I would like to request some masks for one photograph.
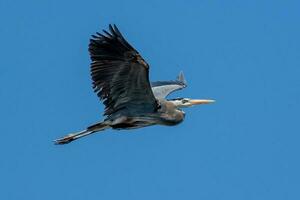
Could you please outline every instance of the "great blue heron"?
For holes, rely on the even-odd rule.
[[[105,106],[104,121],[95,124],[88,127],[83,131],[68,135],[59,139],[55,140],[55,144],[65,144],[90,134],[110,128],[115,129],[131,129],[144,127],[157,124],[171,126],[176,125],[183,121],[185,113],[180,109],[189,106],[214,102],[213,100],[194,100],[186,98],[166,99],[169,94],[175,91],[186,87],[186,83],[182,71],[176,81],[162,81],[154,82],[150,84],[149,79],[149,65],[141,56],[125,39],[115,25],[109,25],[109,32],[103,29],[103,33],[97,33],[90,38],[89,51],[92,60],[91,67],[91,75],[93,82],[93,88],[96,93]]]

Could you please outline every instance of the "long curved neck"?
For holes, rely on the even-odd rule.
[[[168,101],[164,100],[160,102],[161,107],[158,112],[161,114],[161,117],[164,121],[165,122],[164,125],[176,125],[183,121],[185,116],[185,113],[181,110],[179,110],[175,104],[171,101]]]

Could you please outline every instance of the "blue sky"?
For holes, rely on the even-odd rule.
[[[78,1],[38,0],[18,1],[0,0],[0,51],[1,55],[0,64],[1,133],[0,148],[0,199],[14,200],[21,199],[40,200],[61,199],[65,200],[114,199],[173,199],[204,199],[208,200],[227,199],[233,200],[300,199],[299,123],[300,81],[300,50],[299,1],[273,1],[269,0],[239,1],[170,1],[107,1],[97,0]],[[186,120],[177,127],[156,126],[130,131],[109,131],[91,136],[65,146],[54,146],[52,140],[65,134],[83,129],[87,126],[102,119],[103,106],[92,91],[89,73],[89,59],[87,48],[90,35],[107,27],[109,23],[116,23],[127,39],[143,56],[151,66],[151,80],[173,80],[180,70],[184,70],[189,86],[172,97],[211,98],[216,99],[218,103],[186,109]]]

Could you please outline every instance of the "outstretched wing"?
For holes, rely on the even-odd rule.
[[[176,80],[172,81],[161,81],[153,82],[151,83],[153,92],[155,97],[158,99],[166,98],[169,94],[175,91],[180,90],[186,87],[187,86],[186,81],[182,72],[181,71]]]
[[[157,103],[150,86],[149,79],[149,66],[140,55],[124,38],[116,26],[109,25],[109,32],[103,29],[103,33],[98,33],[92,36],[89,46],[89,50],[92,62],[91,65],[91,74],[93,82],[93,86],[94,90],[105,105],[105,110],[104,115],[110,115],[122,109],[128,109],[128,112],[132,113],[151,112],[155,110],[157,106]]]

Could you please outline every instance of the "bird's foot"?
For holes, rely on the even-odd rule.
[[[77,138],[73,137],[77,134],[68,134],[67,136],[54,140],[54,142],[56,145],[60,145],[69,143]]]

